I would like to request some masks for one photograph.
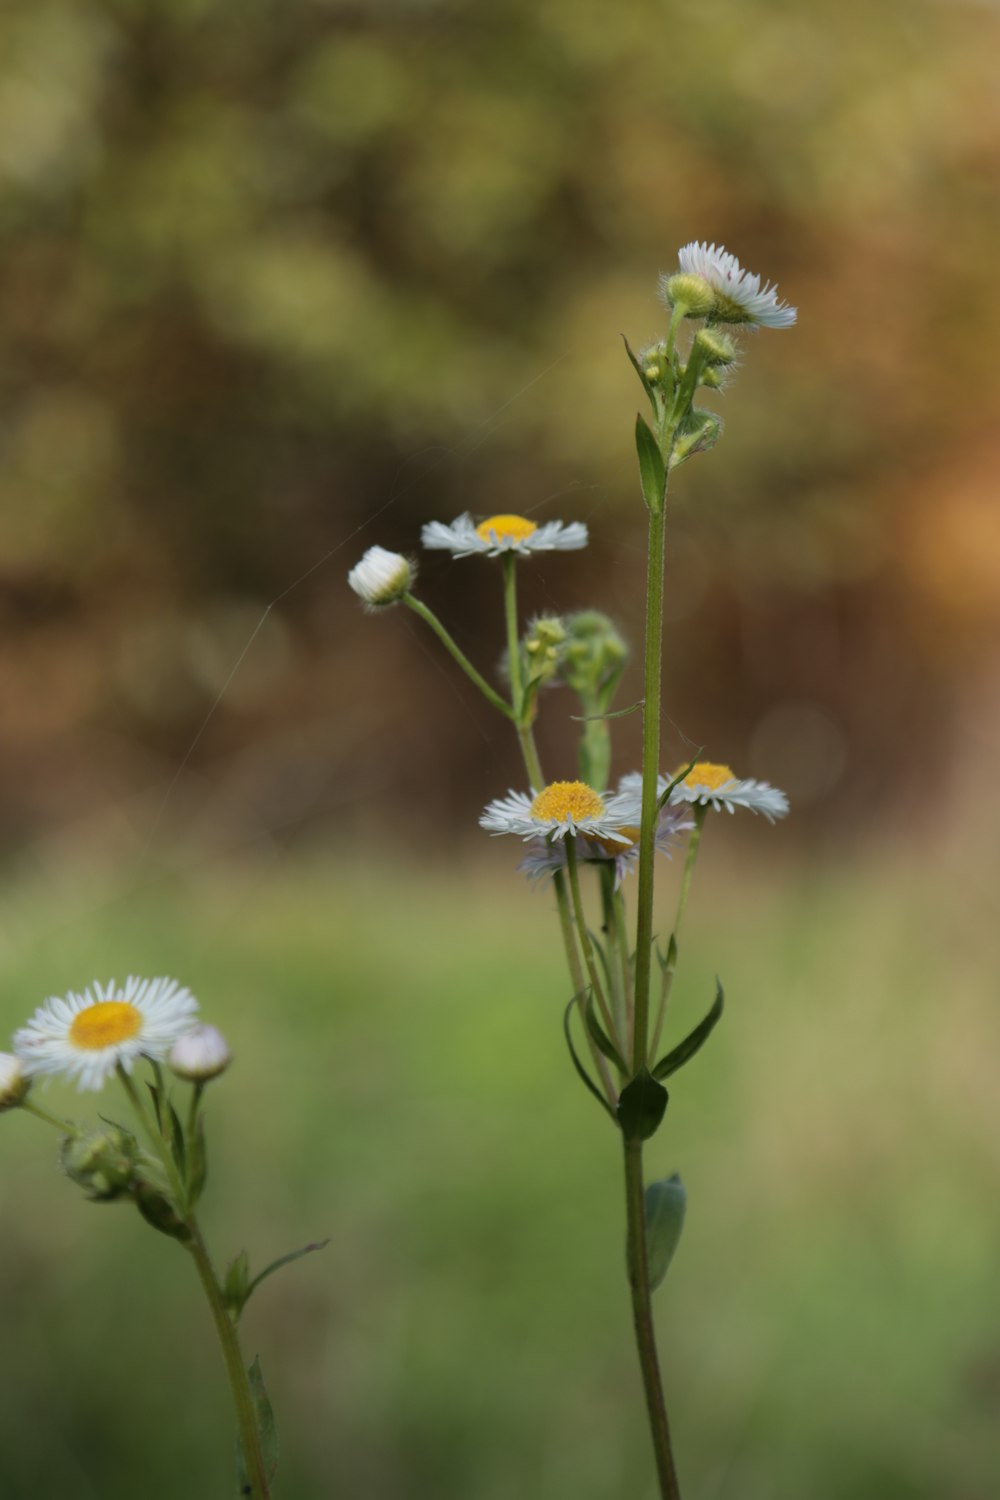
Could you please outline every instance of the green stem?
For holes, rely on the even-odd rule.
[[[703,804],[697,804],[694,809],[694,826],[690,835],[680,888],[672,935],[675,946],[691,888],[694,870],[708,807]],[[656,1019],[649,1048],[648,1057],[653,1058],[658,1051],[674,974],[674,968],[668,968],[664,973]]]
[[[627,977],[619,963],[620,937],[614,887],[615,877],[615,863],[609,860],[601,863],[598,868],[602,905],[603,925],[606,936],[611,997],[618,1033],[623,1042],[623,1055],[627,1056],[628,1039],[626,1021],[626,1001]]]
[[[186,1190],[181,1180],[172,1155],[157,1124],[150,1116],[136,1087],[134,1080],[120,1062],[115,1070],[133,1108],[163,1167],[175,1201],[174,1205],[179,1215],[184,1216],[186,1201]]]
[[[244,1459],[251,1488],[243,1492],[254,1500],[268,1500],[270,1489],[253,1396],[235,1324],[227,1308],[196,1218],[192,1212],[186,1220],[191,1236],[189,1245],[211,1312],[221,1347],[232,1392]]]
[[[665,563],[665,496],[663,503],[649,514],[649,537],[644,675],[642,794],[638,882],[634,1027],[632,1060],[634,1073],[638,1073],[646,1062],[653,930],[653,899],[655,836],[658,819],[657,794],[660,748],[660,736],[664,567]]]
[[[568,836],[565,841],[568,876],[580,948],[583,953],[590,985],[611,1039],[620,1051],[622,1045],[611,1013],[597,967],[583,906],[578,870],[578,861],[572,837]]]
[[[621,890],[616,890],[613,895],[613,905],[616,916],[616,934],[619,960],[622,974],[622,986],[624,995],[626,1058],[632,1055],[634,1028],[634,1013],[631,966],[628,948],[625,902]]]
[[[672,1453],[672,1448],[654,1332],[646,1237],[641,1141],[625,1140],[625,1171],[628,1275],[631,1293],[636,1340],[662,1500],[680,1500],[680,1491]]]
[[[517,605],[516,578],[516,558],[513,552],[507,551],[502,556],[505,615],[508,652],[508,665],[511,687],[511,715],[523,731],[525,727],[523,720],[523,695]],[[541,790],[540,784],[535,790]]]
[[[44,1121],[53,1125],[64,1135],[74,1136],[79,1134],[79,1128],[70,1122],[62,1119],[49,1112],[29,1098],[21,1100],[19,1107],[29,1112]]]
[[[420,600],[406,592],[402,597],[402,602],[427,623],[442,642],[453,658],[493,707],[508,718],[514,717],[510,707],[482,676],[465,655],[436,615]]]

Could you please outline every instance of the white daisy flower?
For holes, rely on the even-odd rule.
[[[366,550],[361,560],[348,574],[348,583],[365,604],[372,608],[382,607],[396,603],[411,586],[416,576],[415,566],[403,555],[389,551],[379,546],[372,546]]]
[[[670,805],[698,804],[733,813],[738,807],[762,814],[771,822],[788,815],[789,805],[786,794],[768,783],[750,779],[737,779],[729,766],[699,761],[673,790],[669,800]],[[636,807],[641,799],[642,777],[637,773],[631,773],[622,780],[620,792],[634,795]],[[662,775],[658,778],[658,795],[663,796],[673,778]]]
[[[170,978],[142,979],[130,976],[123,987],[111,981],[103,986],[97,983],[81,993],[70,992],[64,998],[50,997],[13,1037],[14,1050],[30,1074],[55,1072],[76,1080],[80,1089],[99,1090],[120,1063],[129,1073],[139,1056],[162,1059],[177,1040],[190,1026],[199,1006],[188,990]]]
[[[0,1053],[0,1113],[22,1104],[30,1088],[30,1082],[20,1058],[11,1054]]]
[[[176,1040],[170,1052],[168,1062],[172,1071],[183,1079],[194,1082],[206,1082],[220,1075],[226,1068],[231,1060],[231,1054],[226,1040],[218,1029],[208,1024],[199,1024],[188,1030]]]
[[[623,826],[618,832],[629,841],[624,844],[600,838],[576,837],[573,841],[578,860],[589,863],[606,863],[613,860],[615,871],[615,890],[619,888],[626,876],[633,871],[638,863],[640,827],[636,824]],[[565,840],[557,842],[542,838],[529,840],[526,856],[516,868],[532,881],[551,875],[566,866]],[[675,836],[694,827],[691,817],[678,806],[661,809],[655,844],[658,852],[672,858]]]
[[[633,840],[625,830],[633,810],[633,799],[622,799],[615,794],[603,796],[582,781],[552,783],[536,794],[511,791],[508,796],[491,802],[480,817],[480,826],[494,834],[514,834],[525,840],[542,838],[563,839],[568,835],[580,834],[626,846]]]
[[[737,259],[720,245],[692,242],[679,249],[678,258],[682,273],[700,276],[714,290],[716,301],[710,316],[722,322],[749,323],[772,328],[789,328],[796,322],[797,309],[779,301],[774,284],[761,285],[761,277],[743,269]]]
[[[566,523],[553,521],[538,525],[519,515],[508,514],[494,515],[477,524],[466,512],[449,525],[433,520],[422,528],[421,538],[424,548],[450,551],[455,558],[476,555],[496,557],[508,552],[525,555],[556,550],[578,550],[588,545],[587,525],[579,522]]]

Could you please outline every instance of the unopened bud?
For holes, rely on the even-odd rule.
[[[560,668],[560,675],[563,681],[583,698],[588,699],[619,676],[628,657],[628,647],[610,618],[599,611],[580,611],[567,619],[569,638]]]
[[[710,450],[716,443],[721,435],[723,428],[722,420],[714,413],[692,409],[685,421],[675,443],[670,458],[670,469],[675,468],[691,457]]]
[[[699,274],[691,272],[681,272],[668,276],[661,276],[659,286],[661,298],[672,308],[683,305],[685,317],[698,318],[707,316],[714,310],[716,303],[715,292],[707,280]]]
[[[723,367],[733,363],[737,356],[737,350],[734,340],[717,328],[702,328],[696,334],[693,341],[694,348],[699,354],[705,365]]]
[[[102,1132],[64,1138],[60,1152],[61,1165],[70,1179],[88,1191],[88,1196],[94,1201],[110,1201],[130,1191],[133,1187],[138,1151],[136,1139],[121,1127],[110,1126]]]
[[[416,566],[403,555],[389,551],[378,546],[374,546],[366,550],[361,560],[348,574],[349,585],[370,608],[384,607],[398,602],[411,586],[416,576]]]
[[[193,1082],[206,1082],[220,1075],[226,1068],[231,1060],[231,1053],[224,1037],[215,1027],[208,1024],[199,1024],[183,1034],[175,1043],[169,1056],[168,1063],[173,1072],[183,1079]]]
[[[25,1100],[31,1086],[31,1079],[26,1073],[21,1059],[12,1054],[0,1053],[0,1113],[18,1106]]]

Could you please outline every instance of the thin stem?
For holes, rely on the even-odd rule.
[[[620,937],[614,887],[615,877],[615,864],[611,861],[602,861],[598,868],[602,904],[603,926],[606,935],[611,998],[618,1033],[623,1041],[623,1053],[627,1055],[628,1039],[627,1035],[625,994],[627,987],[627,974],[619,965]]]
[[[690,835],[680,888],[672,935],[675,946],[691,888],[694,870],[708,807],[699,803],[694,810],[694,826]],[[657,1013],[648,1055],[653,1058],[658,1050],[674,976],[674,967],[669,967],[664,973]]]
[[[420,600],[406,592],[402,597],[402,602],[427,623],[442,642],[453,658],[489,702],[508,719],[513,717],[511,708],[480,674],[465,655],[436,615]]]
[[[268,1500],[270,1489],[253,1396],[235,1324],[227,1308],[196,1218],[192,1212],[186,1220],[191,1236],[189,1245],[211,1312],[221,1347],[234,1401],[244,1460],[251,1488],[243,1492],[255,1500]]]
[[[634,1025],[634,1010],[632,984],[632,973],[628,947],[626,915],[624,898],[620,889],[613,893],[613,905],[616,916],[616,934],[618,950],[618,956],[622,974],[622,987],[624,992],[626,1057],[632,1056]]]
[[[642,792],[638,885],[634,1027],[632,1060],[634,1073],[638,1073],[646,1062],[653,930],[653,898],[655,837],[658,818],[657,793],[660,747],[663,604],[663,591],[665,556],[665,499],[658,509],[650,511],[644,673]]]
[[[620,1050],[621,1044],[613,1018],[611,1014],[597,967],[583,906],[576,851],[570,835],[565,842],[568,874],[574,914],[580,946],[583,953],[590,985],[612,1040]]]
[[[29,1098],[21,1100],[19,1107],[56,1127],[62,1134],[72,1136],[80,1134],[78,1127],[68,1121],[62,1119],[49,1112]]]
[[[511,715],[523,730],[523,690],[521,668],[516,585],[516,559],[513,552],[507,551],[502,558],[505,614],[508,654],[508,665],[511,687]]]
[[[671,1440],[656,1346],[653,1322],[646,1235],[641,1141],[625,1140],[625,1169],[628,1274],[631,1292],[635,1333],[662,1500],[680,1500],[680,1488],[673,1460]]]

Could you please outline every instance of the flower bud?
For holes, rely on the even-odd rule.
[[[556,674],[563,654],[567,637],[566,623],[558,616],[543,614],[530,622],[523,640],[523,655],[527,679],[531,682],[538,684],[549,682]]]
[[[231,1053],[224,1037],[215,1027],[207,1024],[199,1024],[182,1035],[175,1043],[168,1059],[169,1066],[176,1075],[188,1081],[202,1083],[219,1076],[231,1062]]]
[[[723,367],[733,363],[737,356],[737,348],[732,338],[718,328],[702,328],[696,333],[692,345],[706,366]]]
[[[65,1137],[60,1154],[61,1165],[70,1179],[86,1190],[93,1201],[110,1201],[130,1191],[133,1187],[138,1151],[136,1139],[121,1127],[111,1125],[103,1131],[85,1135]]]
[[[368,607],[375,608],[384,607],[398,602],[411,586],[416,576],[416,566],[403,555],[391,552],[378,546],[372,546],[365,552],[362,559],[348,574],[349,585]]]
[[[716,414],[702,410],[692,409],[685,420],[677,437],[670,458],[670,469],[675,468],[691,457],[711,449],[716,443],[721,435],[723,428],[722,420]]]
[[[695,272],[681,272],[668,276],[661,276],[659,286],[661,298],[672,308],[683,305],[685,317],[698,318],[707,316],[715,309],[716,297],[712,287],[705,278]]]
[[[15,1107],[24,1101],[31,1087],[31,1080],[25,1070],[21,1059],[11,1054],[0,1053],[0,1113]]]
[[[569,637],[560,667],[560,677],[569,687],[587,701],[621,674],[628,656],[628,647],[609,617],[598,611],[580,611],[567,619]]]

